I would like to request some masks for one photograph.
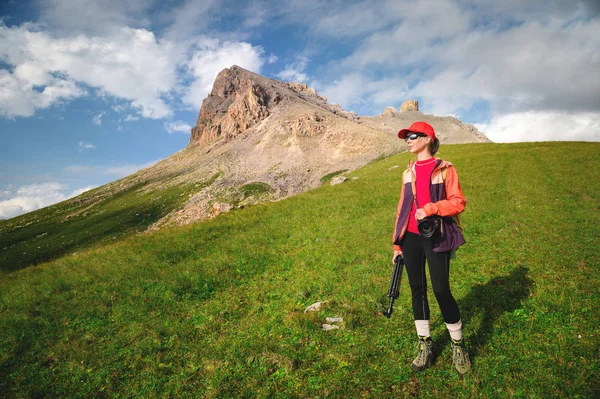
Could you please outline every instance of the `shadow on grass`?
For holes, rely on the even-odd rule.
[[[484,284],[475,284],[468,295],[458,301],[459,308],[461,312],[461,319],[467,323],[465,333],[471,358],[474,359],[482,348],[486,345],[492,333],[495,321],[504,313],[509,313],[521,308],[531,293],[534,281],[527,276],[529,269],[521,266],[513,270],[509,275],[496,277]],[[440,349],[444,348],[450,344],[449,334],[445,330],[436,341]],[[469,321],[476,318],[482,319],[476,331],[469,331]]]

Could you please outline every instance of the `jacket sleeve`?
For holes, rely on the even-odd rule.
[[[392,240],[392,243],[395,239],[398,232],[396,230],[401,210],[404,197],[405,184],[404,183],[404,174],[403,174],[401,191],[400,192],[399,202],[398,203],[396,216],[395,220],[394,229]],[[402,251],[401,247],[398,245],[396,245],[394,243],[393,247],[395,251]]]
[[[427,216],[435,215],[444,216],[453,216],[462,212],[466,205],[466,200],[461,189],[456,170],[453,166],[448,166],[447,170],[447,174],[445,182],[446,199],[433,203],[426,204],[423,208]]]

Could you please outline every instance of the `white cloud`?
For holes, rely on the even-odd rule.
[[[337,38],[363,36],[368,33],[379,30],[398,18],[398,14],[390,11],[389,6],[393,2],[387,1],[366,0],[343,7],[329,7],[321,18],[319,18],[314,22],[316,32]]]
[[[85,150],[89,150],[94,149],[97,147],[90,143],[86,143],[82,141],[81,140],[78,144],[78,151],[81,152]]]
[[[0,201],[0,218],[9,218],[60,202],[78,195],[94,187],[90,186],[69,192],[65,185],[55,182],[42,183],[22,186],[17,189],[8,193],[4,191],[4,198],[9,197],[13,197],[6,200]]]
[[[32,116],[37,109],[47,108],[61,101],[67,101],[87,94],[85,87],[97,88],[100,94],[124,100],[143,117],[158,119],[172,115],[173,94],[183,93],[181,101],[197,110],[211,89],[215,78],[222,69],[237,65],[258,73],[264,62],[262,48],[245,42],[222,41],[213,38],[203,37],[177,41],[156,38],[153,32],[143,29],[122,28],[112,30],[105,36],[87,36],[82,34],[75,36],[55,37],[31,24],[9,27],[0,23],[0,59],[12,67],[12,72],[6,69],[0,70],[0,116],[12,118],[18,116]],[[101,116],[96,116],[94,123],[101,124]],[[122,103],[116,106],[121,111],[126,109]]]
[[[114,104],[116,105],[112,105],[111,107],[115,112],[122,113],[127,112],[130,108],[130,107],[124,104]]]
[[[212,18],[211,14],[212,8],[220,3],[215,0],[204,0],[200,1],[194,0],[185,0],[184,4],[180,7],[173,7],[167,18],[171,23],[164,36],[173,40],[189,40],[190,36],[194,36],[196,32],[203,31],[207,28]]]
[[[157,40],[152,32],[142,29],[123,28],[106,37],[80,35],[71,37],[57,38],[38,30],[34,25],[26,24],[16,27],[10,27],[0,24],[0,59],[15,67],[12,74],[5,70],[0,70],[0,115],[11,117],[18,116],[30,116],[39,108],[46,108],[62,99],[72,99],[86,93],[76,85],[82,84],[99,89],[101,93],[130,101],[131,105],[147,118],[160,118],[170,115],[172,111],[163,99],[177,84],[177,67],[184,59],[184,49],[171,42]],[[33,85],[45,85],[42,92]]]
[[[270,26],[281,27],[286,27],[292,25],[309,25],[310,31],[319,33],[318,38],[319,43],[323,40],[322,31],[318,31],[316,26],[320,20],[334,13],[336,9],[343,10],[348,8],[353,1],[345,0],[331,0],[327,1],[321,0],[267,0],[263,2],[263,11],[261,14],[262,21]],[[375,0],[366,7],[378,7],[380,2]],[[388,0],[393,2],[398,0]]]
[[[501,24],[508,19],[520,22],[536,19],[566,19],[570,20],[578,18],[583,18],[591,16],[597,16],[600,11],[600,4],[595,0],[572,0],[568,1],[558,0],[530,0],[526,2],[519,0],[506,0],[501,2],[494,0],[459,0],[460,4],[467,9],[477,10],[478,18],[488,24]]]
[[[29,62],[25,62],[15,67],[13,74],[16,78],[24,82],[33,86],[44,86],[49,84],[54,78],[43,68],[39,66]]]
[[[85,94],[85,90],[81,89],[72,80],[50,77],[48,83],[42,90],[35,87],[30,80],[24,80],[16,75],[4,70],[0,70],[0,117],[12,118],[21,116],[26,117],[34,115],[36,109],[44,109],[58,103],[76,98]],[[22,73],[18,74],[23,77]]]
[[[143,13],[152,3],[147,0],[104,0],[100,1],[94,0],[45,0],[38,3],[40,7],[40,19],[62,34],[81,33],[89,36],[110,34],[124,26],[145,27],[150,23]]]
[[[164,123],[164,127],[167,132],[169,133],[180,132],[190,134],[192,128],[193,127],[183,121],[179,120],[178,121],[172,122]]]
[[[276,76],[285,81],[292,81],[304,83],[308,81],[309,77],[304,71],[309,61],[307,57],[299,56],[297,60],[287,65],[285,69],[276,74]]]
[[[278,59],[279,58],[275,55],[274,54],[270,54],[267,60],[268,65],[269,64],[272,64],[276,62]]]
[[[155,164],[161,160],[155,160],[142,164],[126,164],[119,166],[114,166],[106,168],[103,171],[104,174],[112,176],[116,178],[120,178],[134,173],[139,170],[147,168]]]
[[[192,53],[191,59],[188,64],[188,72],[193,80],[185,92],[182,98],[183,102],[192,106],[194,110],[199,110],[203,100],[210,92],[215,79],[220,71],[231,66],[236,65],[254,72],[259,72],[264,62],[262,55],[264,51],[261,47],[256,47],[244,42],[220,42],[219,40],[203,38],[197,41],[196,46],[197,49]]]
[[[600,69],[600,20],[593,22],[574,22],[565,27],[562,21],[554,21],[544,24],[534,21],[500,32],[490,31],[469,33],[464,39],[454,41],[448,45],[448,51],[439,53],[438,58],[442,63],[437,72],[412,89],[416,93],[421,93],[429,97],[445,97],[457,108],[474,99],[484,99],[493,102],[496,110],[511,112],[518,110],[538,110],[559,109],[579,111],[588,110],[597,110],[600,105],[600,77],[596,71]]]
[[[492,118],[491,122],[486,124],[476,124],[475,126],[494,142],[551,141],[557,140],[580,141],[600,141],[600,113],[588,112],[579,113],[543,111],[539,112],[533,111],[504,114]]]
[[[366,94],[373,90],[366,85],[369,79],[359,72],[352,72],[343,76],[339,79],[334,80],[331,84],[326,84],[323,88],[319,88],[319,91],[328,98],[329,102],[337,102],[343,107],[347,109],[353,105],[362,102]]]
[[[386,106],[393,106],[399,109],[401,101],[398,99],[407,98],[408,88],[408,83],[404,78],[391,76],[378,79],[374,79],[365,73],[361,72],[351,72],[328,84],[318,87],[318,91],[327,97],[330,103],[338,102],[344,109],[350,109],[357,107],[367,108],[371,110],[376,114],[380,114]]]
[[[419,99],[422,111],[439,115],[456,115],[468,122],[470,117],[478,121],[494,116],[487,126],[492,135],[501,135],[512,128],[521,129],[524,115],[539,123],[532,123],[527,137],[557,137],[542,121],[547,120],[559,121],[566,114],[572,115],[561,134],[561,139],[581,140],[580,126],[587,126],[591,137],[598,137],[598,124],[594,122],[600,108],[600,29],[600,18],[585,13],[589,8],[576,3],[567,7],[566,3],[516,2],[485,2],[437,0],[434,8],[427,2],[385,2],[385,8],[397,18],[390,28],[376,31],[364,39],[347,58],[330,62],[326,70],[333,82],[320,90],[333,102],[338,102],[346,107],[358,104],[369,113],[378,114],[388,105],[398,106],[406,99]],[[328,34],[342,36],[347,33],[331,28]],[[505,136],[521,140],[519,133]],[[324,19],[312,23],[317,28]]]
[[[102,118],[105,113],[103,112],[101,112],[101,113],[94,116],[92,121],[93,121],[94,124],[98,126],[102,126]]]
[[[124,120],[125,122],[129,122],[138,121],[139,119],[140,118],[132,115],[127,115],[125,119]]]
[[[97,187],[98,186],[91,185],[78,189],[74,190],[71,194],[71,197],[75,197],[85,192],[93,189]]]
[[[263,3],[256,2],[252,2],[243,12],[243,18],[244,16],[243,25],[246,28],[252,28],[259,27],[265,23],[268,17],[270,8],[267,4]]]

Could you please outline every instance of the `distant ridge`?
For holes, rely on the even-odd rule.
[[[443,117],[427,114],[417,111],[395,112],[391,115],[389,111],[379,116],[365,116],[361,117],[362,122],[367,126],[395,137],[400,129],[405,128],[417,121],[424,121],[430,124],[434,128],[441,143],[450,144],[481,143],[492,142],[472,124],[466,124],[453,117]]]

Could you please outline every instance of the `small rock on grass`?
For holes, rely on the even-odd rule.
[[[304,313],[311,312],[315,312],[320,310],[323,304],[327,302],[328,301],[324,301],[322,302],[316,302],[312,304],[305,308]]]
[[[323,324],[322,325],[322,330],[327,331],[335,330],[341,328],[337,325],[334,325],[325,323]]]
[[[348,180],[348,178],[344,176],[336,176],[334,177],[333,177],[330,183],[330,185],[336,185],[344,182]]]

